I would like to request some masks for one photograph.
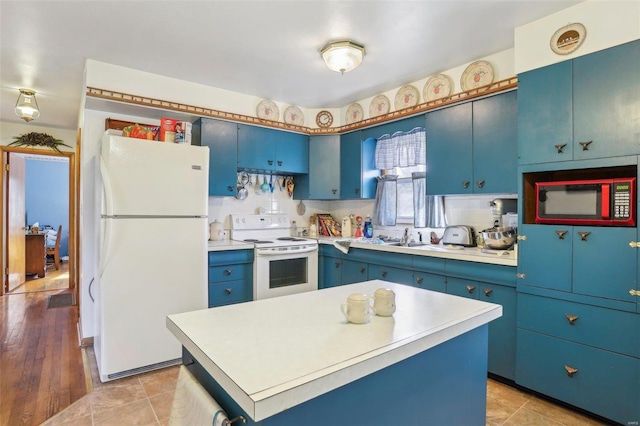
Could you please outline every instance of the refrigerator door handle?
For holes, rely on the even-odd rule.
[[[101,174],[104,193],[105,203],[105,209],[104,214],[108,216],[113,216],[113,208],[112,204],[113,200],[111,182],[109,174],[104,158],[100,157],[100,172]]]
[[[111,219],[104,219],[101,221],[103,225],[102,234],[102,242],[100,255],[99,259],[98,274],[100,278],[102,277],[106,266],[108,256],[108,252],[110,244],[111,230]],[[102,178],[105,204],[105,213],[108,215],[112,214],[112,197],[111,184],[107,168],[103,158],[101,156],[100,161],[100,170]]]

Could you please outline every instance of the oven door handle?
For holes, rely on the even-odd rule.
[[[282,251],[263,250],[259,249],[256,250],[256,254],[259,256],[273,256],[290,255],[294,255],[300,253],[306,253],[313,252],[318,250],[317,246],[314,246],[306,248],[300,250]]]

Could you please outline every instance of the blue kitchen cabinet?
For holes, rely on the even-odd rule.
[[[320,288],[328,288],[338,286],[342,284],[342,260],[338,258],[330,257],[325,256],[322,269],[323,273],[323,282]]]
[[[505,286],[482,282],[478,284],[479,288],[478,295],[480,300],[501,305],[503,310],[501,317],[493,321],[489,325],[489,346],[488,371],[494,374],[513,380],[515,379],[516,361],[516,327],[517,295],[515,287]]]
[[[347,260],[342,260],[341,283],[342,285],[366,281],[368,280],[368,272],[369,266],[366,262]]]
[[[281,174],[304,174],[309,172],[309,140],[307,135],[300,134],[255,126],[238,124],[237,168],[245,170],[263,172],[271,172]]]
[[[309,156],[312,160],[309,164],[309,174],[297,176],[294,194],[295,199],[321,200],[340,199],[341,172],[339,159],[340,151],[340,136],[336,135],[322,135],[309,137]]]
[[[518,75],[518,104],[517,108],[518,156],[520,164],[545,163],[572,160],[573,129],[572,124],[573,111],[572,94],[572,61],[565,61],[552,65],[523,73]]]
[[[473,193],[472,179],[472,104],[469,102],[428,113],[426,117],[427,149],[427,194],[432,195]]]
[[[427,256],[413,255],[413,274],[414,280],[413,285],[417,287],[429,290],[441,292],[446,292],[445,275],[445,259]]]
[[[569,292],[572,286],[573,238],[573,230],[571,226],[557,225],[523,225],[519,227],[518,258],[518,275],[521,283],[525,285]],[[596,261],[592,258],[591,262]]]
[[[622,424],[637,424],[640,420],[640,407],[638,403],[640,384],[640,359],[590,346],[519,328],[518,333],[516,380],[518,384]]]
[[[340,199],[374,199],[377,185],[376,177],[380,176],[380,171],[375,168],[375,159],[376,139],[372,137],[362,140],[362,133],[360,130],[340,135]]]
[[[640,123],[637,119],[640,109],[637,101],[640,96],[640,41],[635,41],[524,73],[518,75],[518,139],[520,164],[529,164],[635,155],[640,154]]]
[[[208,256],[208,307],[214,307],[243,302],[251,301],[253,298],[253,270],[254,250],[209,251]]]
[[[425,127],[425,116],[421,114],[415,116],[367,128],[362,130],[361,135],[363,140],[370,138],[376,139],[385,134],[393,135],[397,131],[407,132],[417,127]]]
[[[427,194],[432,195],[461,194],[517,193],[516,165],[517,151],[517,95],[515,90],[480,100],[457,105],[426,114],[427,148]]]
[[[517,91],[511,91],[503,94],[486,98],[473,102],[473,177],[474,181],[473,192],[477,194],[513,193],[517,192],[517,99]]]
[[[225,121],[207,118],[200,118],[192,125],[192,145],[205,146],[209,147],[209,195],[214,196],[235,196],[236,192],[237,174],[237,124]]]

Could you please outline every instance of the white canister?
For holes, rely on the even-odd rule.
[[[351,237],[352,235],[351,221],[350,217],[346,216],[342,218],[342,236],[345,237]]]
[[[222,223],[217,221],[218,220],[214,220],[214,222],[210,223],[209,228],[210,234],[209,239],[212,241],[220,241],[225,239],[225,234]]]
[[[373,311],[379,316],[387,317],[392,316],[396,309],[395,300],[395,293],[391,289],[385,288],[380,288],[375,291],[374,296],[374,302]]]
[[[365,324],[369,322],[372,312],[371,299],[372,298],[365,294],[355,293],[348,296],[346,303],[341,303],[341,309],[348,321],[348,322],[356,324]]]

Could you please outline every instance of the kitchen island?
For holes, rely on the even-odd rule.
[[[173,315],[167,317],[167,326],[184,347],[184,363],[231,417],[245,416],[250,424],[274,425],[383,424],[485,424],[487,355],[487,323],[501,316],[502,306],[387,282],[374,280],[317,291]],[[347,323],[339,308],[351,293],[373,294],[377,288],[391,288],[396,294],[397,310],[392,317],[373,316],[369,324],[359,325]]]

